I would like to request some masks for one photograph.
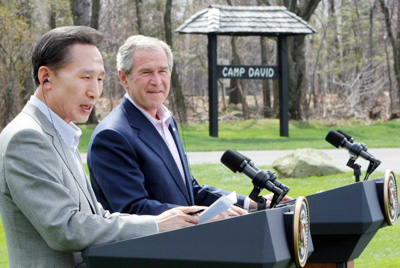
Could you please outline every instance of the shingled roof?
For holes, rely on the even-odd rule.
[[[315,33],[316,31],[303,20],[293,13],[288,11],[285,7],[275,6],[231,6],[211,5],[206,9],[200,11],[187,20],[176,31],[180,33],[191,34],[202,34],[215,33],[219,35],[298,35]]]

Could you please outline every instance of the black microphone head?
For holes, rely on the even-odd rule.
[[[243,158],[249,163],[251,162],[251,159],[246,156],[245,156],[240,153],[236,151],[234,151],[237,155]]]
[[[332,130],[331,130],[326,137],[325,140],[334,146],[334,147],[339,148],[342,144],[344,138],[345,140],[345,137],[341,134],[336,131]]]
[[[246,162],[246,157],[235,151],[230,150],[226,150],[228,151],[225,151],[221,158],[221,162],[230,169],[234,172],[243,172],[244,165],[243,167],[242,164],[245,160]]]
[[[337,130],[337,132],[344,136],[350,143],[353,143],[354,141],[353,137],[351,136],[347,133],[341,130]]]

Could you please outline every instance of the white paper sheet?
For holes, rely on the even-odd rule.
[[[223,212],[229,208],[238,201],[237,200],[236,192],[233,192],[228,195],[224,196],[222,196],[216,201],[200,215],[199,225],[200,224],[205,223],[219,214]]]

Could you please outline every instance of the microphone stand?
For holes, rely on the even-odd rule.
[[[267,208],[267,199],[262,196],[260,196],[261,191],[263,190],[262,188],[255,185],[254,186],[254,181],[253,183],[254,187],[249,196],[249,198],[257,202],[257,211],[264,210]],[[272,192],[274,194],[270,204],[269,208],[273,208],[277,206],[288,192],[288,189],[275,188],[280,190],[278,191],[276,190]]]
[[[353,169],[354,171],[355,181],[358,182],[360,181],[361,170],[361,166],[359,164],[355,164],[355,159],[350,158],[347,163],[347,166]]]
[[[254,187],[249,196],[250,199],[254,200],[257,204],[257,211],[264,210],[267,208],[267,199],[262,196],[260,196],[260,194],[262,190],[262,188],[255,186]]]
[[[360,181],[361,171],[361,166],[357,164],[355,164],[356,159],[353,159],[351,157],[347,163],[347,166],[353,169],[354,171],[355,181],[358,182]],[[364,181],[368,180],[370,174],[380,165],[381,161],[377,160],[373,160],[375,161],[370,161],[366,174],[364,178]]]
[[[371,160],[367,169],[366,175],[364,179],[364,181],[368,180],[370,173],[371,175],[373,171],[380,165],[381,161],[376,159],[375,158],[372,162]]]

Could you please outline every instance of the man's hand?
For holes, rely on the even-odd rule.
[[[205,209],[207,207],[196,206],[192,206],[188,207],[177,207],[169,210],[155,217],[158,224],[159,230],[161,232],[163,232],[191,226],[196,225],[199,221],[199,212],[193,215],[189,215],[190,212],[195,212],[201,209]]]
[[[281,202],[285,202],[288,201],[293,200],[293,198],[287,195],[285,195],[283,199],[282,198]],[[262,196],[268,200],[268,201],[272,201],[273,195],[272,193],[270,194]]]
[[[232,217],[243,215],[245,215],[249,213],[245,210],[241,208],[234,205],[233,204],[230,208],[223,212],[218,215],[210,220],[211,221],[216,221],[229,218]]]
[[[266,198],[267,202],[267,208],[270,205],[273,197],[273,193],[270,194],[262,196],[265,198]],[[255,209],[259,206],[258,205],[253,199],[252,201],[251,199],[249,208],[251,209]],[[293,200],[293,198],[287,195],[280,201],[283,202]]]

